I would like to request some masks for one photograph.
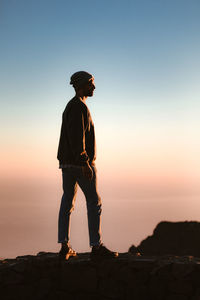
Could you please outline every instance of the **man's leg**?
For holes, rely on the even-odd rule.
[[[77,181],[84,194],[86,198],[87,208],[88,220],[89,236],[90,242],[90,246],[97,246],[101,244],[101,233],[100,226],[101,206],[101,199],[97,192],[96,179],[96,168],[92,166],[93,172],[93,176],[92,180],[90,180],[82,175],[83,176],[77,177]]]
[[[90,254],[90,258],[93,260],[105,258],[116,258],[119,254],[110,250],[103,245],[101,241],[100,221],[101,211],[101,199],[98,194],[97,192],[96,179],[96,170],[95,166],[92,166],[93,172],[93,177],[91,181],[85,177],[84,176],[80,176],[77,180],[79,185],[83,191],[85,195],[87,203],[88,220],[89,232],[90,241],[90,245],[92,248],[92,250]]]
[[[74,208],[74,204],[77,190],[77,186],[76,179],[73,172],[70,168],[64,168],[66,169],[62,169],[62,173],[63,191],[63,195],[61,201],[58,223],[58,243],[68,243],[69,239],[70,219],[71,212],[72,212]]]

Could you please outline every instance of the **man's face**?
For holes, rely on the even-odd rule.
[[[88,96],[91,97],[93,96],[94,88],[95,90],[94,78],[92,78],[84,85],[83,90],[84,96]]]

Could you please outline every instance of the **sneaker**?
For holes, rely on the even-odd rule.
[[[75,251],[68,245],[66,244],[62,244],[61,251],[60,249],[59,256],[61,258],[67,260],[71,257],[76,257],[77,255]]]
[[[90,254],[90,258],[93,260],[98,259],[107,259],[114,258],[118,257],[118,252],[114,252],[105,247],[103,244],[98,245],[100,246],[94,246],[93,245],[92,250]]]

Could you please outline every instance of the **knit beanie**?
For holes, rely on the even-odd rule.
[[[71,76],[70,84],[74,86],[75,87],[80,87],[82,86],[92,78],[94,77],[89,73],[84,71],[79,71],[75,73]]]

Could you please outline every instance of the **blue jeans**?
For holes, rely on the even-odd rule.
[[[101,199],[97,193],[96,182],[96,170],[95,166],[91,166],[93,170],[93,176],[92,180],[87,179],[83,174],[81,167],[74,166],[70,166],[62,169],[63,190],[63,194],[60,207],[58,223],[58,243],[63,243],[69,241],[69,235],[70,215],[74,208],[74,204],[76,196],[78,184],[86,197],[87,209],[88,222],[89,234],[90,246],[99,245],[101,242],[100,224],[101,208]]]

